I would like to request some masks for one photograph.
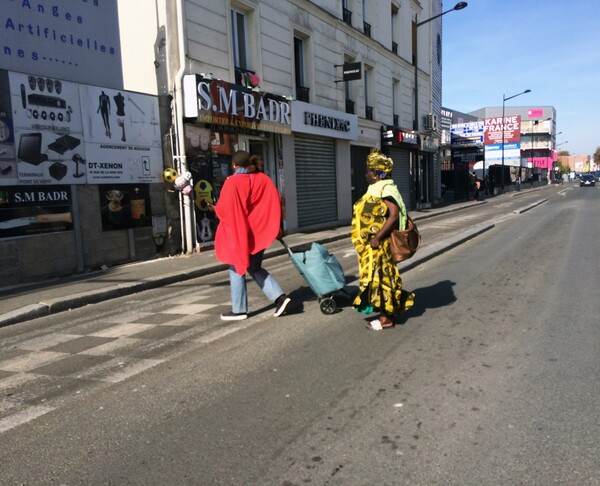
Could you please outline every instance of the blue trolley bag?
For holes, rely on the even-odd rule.
[[[288,251],[293,264],[304,278],[311,290],[316,294],[319,299],[321,311],[325,314],[331,314],[335,312],[337,307],[332,295],[339,291],[344,291],[345,283],[345,278],[343,269],[340,263],[335,256],[329,253],[328,250],[319,243],[313,242],[310,249],[303,252],[293,252],[281,238],[280,241]]]

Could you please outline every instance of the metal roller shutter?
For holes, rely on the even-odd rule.
[[[410,162],[410,154],[408,150],[406,150],[390,147],[389,152],[390,156],[394,162],[394,167],[392,173],[392,177],[398,188],[408,212],[411,208],[410,187],[411,186],[409,160]]]
[[[294,139],[296,168],[298,219],[298,226],[302,227],[327,222],[334,222],[338,220],[336,174],[335,141],[330,139],[306,137],[296,134]]]

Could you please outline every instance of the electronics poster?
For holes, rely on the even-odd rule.
[[[8,72],[0,69],[0,186],[9,185],[13,185],[17,183],[17,166],[15,156],[14,132],[13,128],[9,87]]]
[[[92,184],[141,183],[162,182],[163,162],[157,98],[153,96],[129,92],[82,85],[80,89],[84,135],[86,143],[87,166],[87,183]]]
[[[73,229],[72,218],[72,199],[70,186],[57,185],[52,187],[42,186],[0,187],[0,238],[10,238],[50,233],[62,231],[69,231]]]
[[[152,225],[152,218],[150,204],[149,184],[116,184],[114,185],[98,185],[102,226],[103,231],[109,231],[127,229]]]
[[[14,129],[14,143],[16,154],[16,181],[11,181],[20,185],[55,184],[76,184],[85,182],[85,174],[81,112],[79,101],[79,85],[48,77],[9,72],[12,121]]]

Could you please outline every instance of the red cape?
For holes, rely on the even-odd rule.
[[[269,177],[263,173],[257,172],[250,174],[236,174],[227,178],[221,190],[219,200],[215,207],[219,222],[215,237],[215,257],[220,261],[234,266],[236,271],[240,275],[244,275],[248,269],[250,255],[255,254],[271,245],[278,235],[281,222],[281,202],[279,192]]]

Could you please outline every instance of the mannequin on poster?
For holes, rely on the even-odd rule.
[[[105,129],[106,137],[111,138],[110,122],[109,120],[111,108],[110,99],[108,95],[103,91],[99,97],[99,105],[96,113],[101,113]]]

